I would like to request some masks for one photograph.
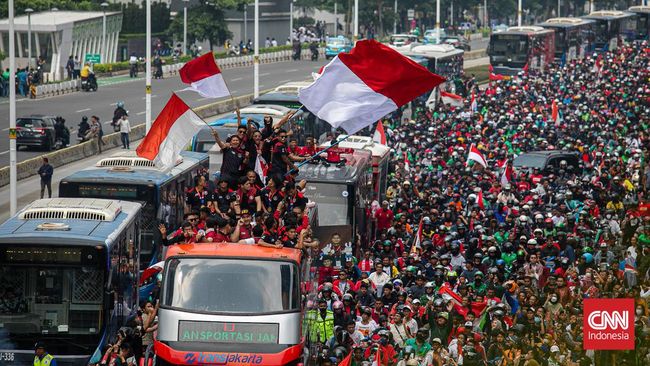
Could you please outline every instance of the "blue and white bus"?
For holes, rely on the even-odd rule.
[[[636,20],[637,40],[648,40],[650,32],[650,5],[640,5],[638,6],[633,6],[628,9],[628,12],[636,14],[637,18]]]
[[[596,51],[612,51],[618,48],[618,43],[619,39],[630,41],[636,39],[636,14],[627,12],[612,10],[605,10],[601,11],[596,11],[584,16],[585,19],[590,19],[595,21],[595,38],[594,45]]]
[[[32,365],[34,358],[34,345],[36,341],[44,341],[50,353],[56,356],[58,365],[87,365],[91,361],[98,362],[104,346],[111,342],[119,329],[138,309],[137,285],[138,279],[140,203],[100,199],[58,198],[34,201],[0,226],[0,332],[0,365]]]
[[[567,62],[576,59],[582,59],[593,51],[595,36],[594,30],[596,21],[589,19],[564,17],[552,18],[538,25],[546,29],[551,29],[555,31],[555,60],[559,62]]]
[[[147,267],[156,262],[160,252],[154,245],[154,239],[160,222],[164,222],[175,227],[181,223],[185,212],[185,192],[194,185],[194,179],[199,171],[209,169],[208,154],[186,151],[181,152],[178,162],[171,170],[164,170],[155,166],[152,161],[138,157],[132,150],[115,154],[98,162],[93,166],[74,173],[62,179],[59,188],[59,197],[102,198],[141,202],[143,206],[142,221],[140,229],[142,250],[141,265]]]

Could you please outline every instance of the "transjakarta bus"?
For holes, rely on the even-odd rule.
[[[595,40],[594,44],[597,51],[610,51],[615,50],[618,46],[619,35],[624,40],[632,40],[636,38],[636,23],[635,14],[621,11],[610,10],[608,11],[596,11],[582,18],[595,20]]]
[[[636,19],[637,40],[648,40],[650,32],[650,6],[646,5],[639,6],[633,6],[628,9],[628,12],[636,14],[637,18]]]
[[[154,346],[155,366],[220,364],[237,365],[297,365],[302,363],[304,340],[308,330],[303,328],[303,309],[301,287],[308,288],[307,283],[312,280],[308,261],[303,256],[301,250],[285,248],[279,249],[251,245],[223,243],[219,244],[202,244],[172,245],[167,251],[163,275],[158,328]]]
[[[524,26],[520,27],[510,27],[507,31],[496,33],[491,35],[487,51],[490,58],[490,64],[496,74],[515,75],[519,72],[526,69],[535,70],[543,70],[547,64],[551,63],[555,56],[555,40],[554,31],[537,26]]]
[[[538,25],[544,28],[555,30],[555,60],[567,62],[576,59],[582,59],[593,50],[595,21],[589,19],[561,17],[563,18],[552,18]]]
[[[185,191],[194,185],[193,180],[199,170],[208,168],[208,154],[185,151],[181,153],[176,165],[170,171],[156,167],[153,162],[137,156],[133,150],[114,154],[110,157],[100,160],[94,167],[90,167],[69,175],[61,180],[59,190],[59,197],[104,198],[141,202],[143,206],[142,222],[140,229],[142,250],[141,266],[146,267],[157,262],[157,249],[153,245],[159,222],[165,222],[173,227],[178,226],[182,221],[185,209]]]
[[[55,355],[58,365],[70,365],[83,366],[100,361],[104,347],[115,340],[116,333],[138,309],[137,285],[138,281],[139,227],[140,203],[100,199],[59,198],[36,200],[0,226],[0,297],[3,301],[0,311],[0,365],[32,365],[34,358],[34,344],[37,339],[46,343],[48,352]]]

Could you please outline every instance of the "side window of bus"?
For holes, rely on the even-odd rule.
[[[135,279],[136,264],[134,263],[135,249],[129,238],[125,233],[116,242],[111,249],[111,253],[110,292],[113,297],[113,308],[115,312],[115,316],[120,317],[128,316],[133,307],[135,297],[134,294],[138,289],[134,289]]]

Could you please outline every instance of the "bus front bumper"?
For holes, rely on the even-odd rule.
[[[164,342],[155,341],[154,346],[154,351],[159,361],[161,358],[165,363],[173,365],[260,365],[277,366],[295,364],[300,361],[302,353],[302,345],[300,344],[288,347],[280,352],[271,354],[267,353],[218,352],[182,351],[173,349]]]

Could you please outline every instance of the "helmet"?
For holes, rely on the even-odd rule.
[[[406,269],[407,272],[417,272],[417,267],[413,266],[408,266]]]
[[[116,105],[118,106],[116,107],[123,108],[124,106],[124,102],[122,101],[118,101]]]
[[[474,255],[474,259],[481,259],[483,258],[483,254],[481,253],[475,253]]]
[[[537,245],[537,243],[538,245],[537,240],[533,239],[529,239],[527,243],[529,245]]]
[[[425,289],[428,288],[435,288],[435,283],[433,282],[427,282],[425,285]]]
[[[502,265],[506,264],[504,263],[506,262],[502,259],[498,259],[496,262],[496,264],[497,266]]]
[[[395,279],[393,282],[393,286],[402,286],[403,284],[402,280],[398,279]]]
[[[344,304],[340,301],[335,301],[332,305],[332,309],[335,310],[339,309],[343,309]]]
[[[345,293],[342,297],[342,300],[345,301],[351,301],[353,300],[353,296],[349,293]]]
[[[585,253],[581,256],[585,259],[586,263],[592,263],[593,261],[593,255],[589,253]]]
[[[82,122],[87,122],[88,121],[88,117],[87,116],[83,116],[82,118]]]

